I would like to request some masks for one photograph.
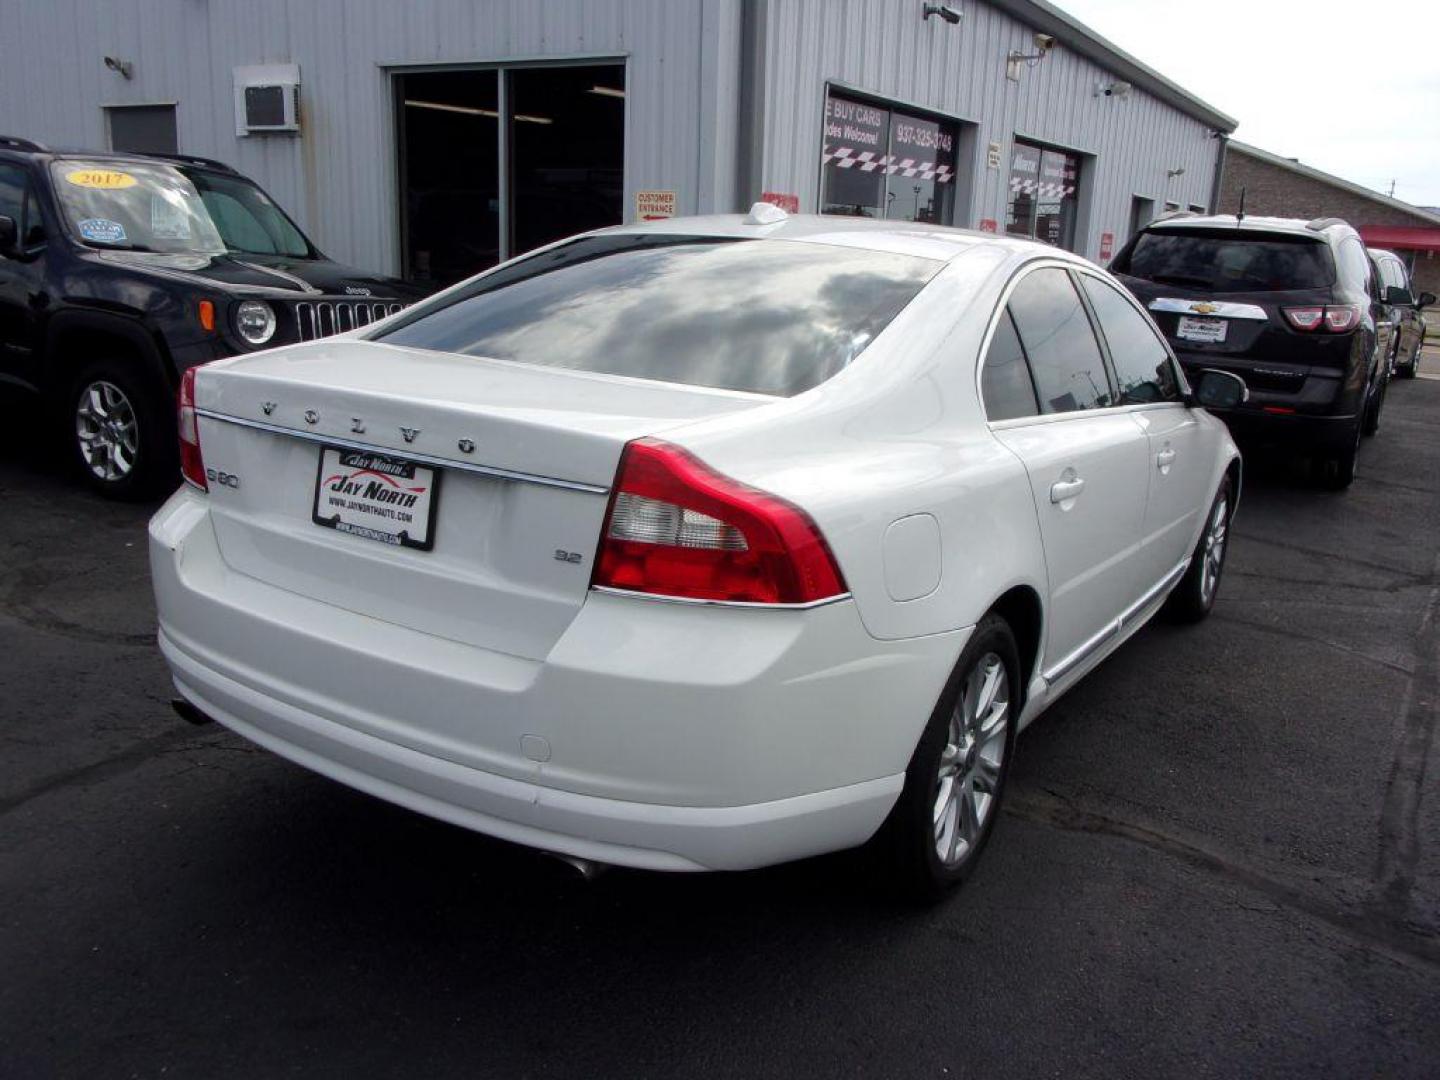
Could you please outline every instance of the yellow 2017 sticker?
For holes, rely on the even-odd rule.
[[[121,171],[98,169],[84,169],[72,171],[66,174],[66,180],[72,185],[89,188],[110,190],[127,188],[135,185],[138,181],[131,175]]]

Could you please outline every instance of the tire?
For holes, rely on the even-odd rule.
[[[1167,618],[1176,623],[1197,623],[1208,616],[1214,605],[1223,573],[1228,546],[1228,530],[1234,507],[1231,479],[1227,476],[1222,482],[1210,506],[1187,571],[1171,592],[1163,609]]]
[[[170,393],[157,379],[135,370],[135,365],[120,358],[105,358],[86,365],[70,385],[60,417],[76,470],[87,485],[108,498],[133,501],[148,499],[173,489],[178,483],[178,445]]]
[[[997,820],[1013,753],[1023,693],[1016,643],[1008,624],[997,615],[987,615],[975,628],[918,743],[908,767],[903,792],[873,842],[902,898],[933,903],[972,874]]]
[[[1362,425],[1358,418],[1353,427],[1353,433],[1346,448],[1338,450],[1332,450],[1316,456],[1314,460],[1315,476],[1323,488],[1338,491],[1347,489],[1355,480]]]

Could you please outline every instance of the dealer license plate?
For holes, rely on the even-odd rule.
[[[321,449],[313,510],[314,524],[390,545],[426,550],[432,549],[439,476],[437,470],[393,457],[367,452],[326,447]]]
[[[1217,343],[1224,342],[1228,325],[1225,319],[1181,316],[1178,323],[1177,336],[1183,339],[1200,342]]]

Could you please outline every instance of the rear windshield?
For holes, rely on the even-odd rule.
[[[816,386],[849,365],[942,266],[930,259],[813,243],[631,234],[584,238],[480,278],[440,308],[423,312],[374,338],[390,344],[723,389],[790,397]]]
[[[1158,230],[1141,233],[1132,250],[1111,266],[1112,271],[1160,283],[1218,292],[1254,292],[1322,288],[1335,283],[1335,272],[1329,249],[1323,241],[1304,237],[1217,230],[1188,229],[1169,231]]]

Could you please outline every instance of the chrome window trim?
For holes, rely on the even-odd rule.
[[[438,468],[473,473],[487,477],[559,488],[597,495],[609,495],[608,487],[456,460],[324,434],[297,430],[279,425],[223,414],[208,409],[196,408],[196,415],[212,420],[276,434],[319,445],[379,454]]]
[[[1056,257],[1042,257],[1021,265],[1003,287],[991,313],[974,366],[974,387],[981,414],[989,431],[1006,430],[1035,424],[1174,407],[1190,408],[1184,397],[1175,401],[1135,403],[1058,413],[1038,413],[1031,416],[992,421],[986,415],[983,388],[983,364],[1001,316],[1017,284],[1032,272],[1045,268],[1058,268],[1078,274],[1091,276],[1117,290],[1148,322],[1170,358],[1173,371],[1183,395],[1190,390],[1182,368],[1164,336],[1154,325],[1148,313],[1122,285],[1090,266]],[[1104,346],[1097,335],[1096,342],[1104,357]],[[1088,298],[1081,297],[1082,304],[1088,303]]]
[[[722,607],[740,609],[795,611],[811,610],[852,599],[852,595],[849,591],[815,601],[800,603],[766,603],[689,598],[635,591],[593,584],[590,591],[648,601],[703,607]]]

